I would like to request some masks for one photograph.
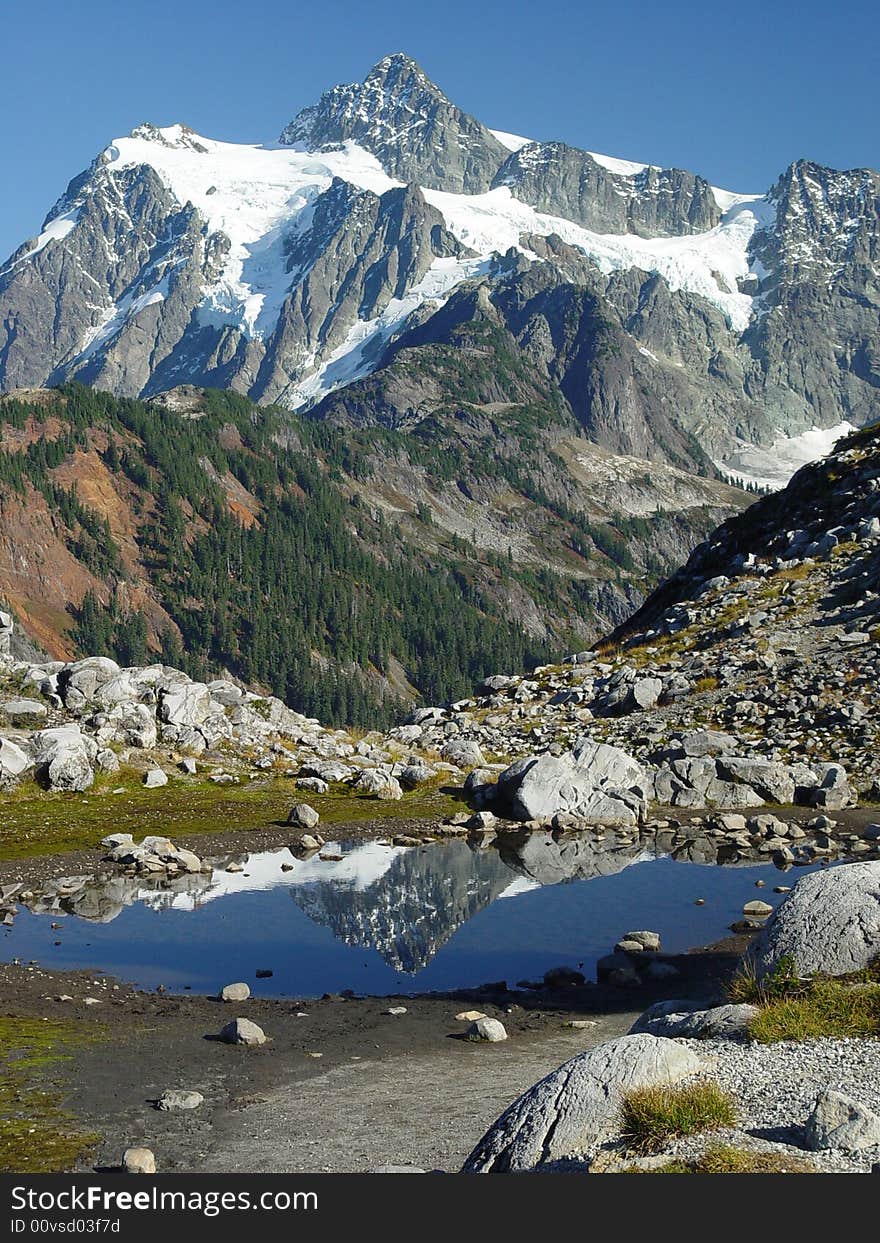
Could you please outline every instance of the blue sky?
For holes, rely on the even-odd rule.
[[[449,96],[488,125],[540,139],[558,139],[621,157],[693,169],[720,186],[745,191],[765,189],[791,160],[804,156],[837,167],[880,166],[876,65],[880,34],[880,6],[866,0],[841,0],[833,5],[812,0],[766,0],[765,5],[697,3],[693,0],[520,3],[516,0],[444,0],[443,4],[381,0],[252,1],[208,0],[0,0],[4,106],[0,118],[0,258],[37,231],[47,211],[66,185],[111,140],[145,119],[160,125],[183,121],[205,135],[234,141],[273,142],[288,119],[335,82],[360,80],[381,55],[402,49],[414,57]]]

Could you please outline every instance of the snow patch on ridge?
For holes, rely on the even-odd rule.
[[[750,264],[748,250],[753,234],[773,218],[774,210],[766,199],[759,196],[738,196],[716,227],[701,234],[646,239],[632,235],[597,234],[563,218],[543,214],[515,198],[508,187],[500,187],[481,195],[468,196],[424,189],[425,199],[441,211],[449,228],[460,241],[483,256],[520,247],[519,240],[524,232],[544,236],[556,232],[562,240],[583,250],[604,274],[636,267],[662,275],[672,290],[684,290],[701,295],[723,312],[734,331],[745,331],[754,308],[754,296],[738,291],[738,280],[757,274]]]
[[[410,314],[426,303],[433,303],[433,309],[439,309],[457,285],[464,280],[485,274],[491,265],[491,259],[473,259],[437,258],[425,276],[402,298],[392,299],[380,315],[370,320],[358,320],[350,329],[345,339],[320,366],[285,395],[285,404],[294,409],[313,403],[332,391],[366,375],[372,370],[385,347],[399,331]]]
[[[0,271],[10,271],[25,261],[33,258],[51,242],[60,241],[69,234],[76,224],[78,216],[78,209],[74,208],[57,216],[46,222],[45,226],[28,251],[15,260],[4,267],[0,267]]]
[[[845,421],[833,427],[823,429],[816,426],[796,436],[778,438],[770,448],[762,448],[745,442],[724,460],[715,464],[740,485],[752,483],[775,491],[784,488],[800,467],[829,454],[838,440],[855,430],[854,426]]]
[[[523,147],[531,144],[534,140],[500,130],[488,130],[505,148],[512,152],[518,151]]]
[[[645,171],[649,168],[658,166],[621,159],[591,151],[586,152],[596,163],[615,174],[630,177],[635,176]]]
[[[208,291],[201,313],[202,323],[237,326],[249,336],[263,337],[272,331],[292,280],[285,268],[284,241],[299,217],[337,176],[362,189],[382,194],[400,183],[387,176],[376,158],[352,142],[344,144],[339,150],[316,155],[286,147],[267,147],[219,142],[193,134],[179,125],[152,131],[139,130],[126,138],[115,139],[105,153],[106,166],[113,169],[149,164],[181,204],[192,203],[206,221],[209,232],[223,232],[232,246],[219,281]]]

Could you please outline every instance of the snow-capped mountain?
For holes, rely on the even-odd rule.
[[[880,415],[878,247],[880,176],[868,170],[838,172],[799,161],[766,194],[722,191],[691,172],[643,165],[489,129],[454,105],[409,58],[400,54],[382,59],[359,85],[336,87],[286,125],[277,144],[249,146],[204,139],[183,126],[143,126],[111,143],[59,199],[36,238],[27,242],[0,268],[0,388],[32,387],[73,377],[123,395],[150,395],[184,383],[231,387],[263,402],[402,426],[424,417],[425,408],[399,376],[423,344],[459,344],[464,323],[482,322],[504,338],[504,350],[557,385],[563,407],[604,447],[703,471],[722,460],[742,475],[776,479],[785,459],[802,460],[846,425],[860,425]]]

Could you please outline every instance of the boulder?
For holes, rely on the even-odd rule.
[[[472,1042],[502,1042],[508,1038],[506,1030],[500,1021],[487,1017],[483,1017],[472,1022],[465,1033],[465,1038]]]
[[[83,735],[78,725],[73,723],[38,732],[32,738],[38,775],[46,781],[51,789],[81,792],[89,788],[94,780],[92,764],[98,749],[93,739]]]
[[[489,1129],[464,1163],[463,1172],[480,1173],[525,1171],[573,1155],[593,1155],[600,1145],[619,1134],[619,1108],[622,1094],[631,1088],[674,1083],[699,1072],[704,1064],[694,1052],[676,1041],[643,1033],[629,1035],[604,1043],[568,1061],[520,1096]]]
[[[46,705],[40,701],[26,698],[14,698],[0,704],[0,717],[4,717],[12,725],[25,726],[32,723],[41,723],[48,713]]]
[[[799,975],[826,974],[839,977],[868,967],[880,953],[880,860],[845,864],[802,877],[780,905],[750,948],[749,955],[757,975],[761,977],[773,971],[783,957],[790,957]]]
[[[825,1089],[820,1095],[805,1126],[804,1142],[807,1148],[814,1151],[825,1149],[842,1149],[850,1152],[880,1146],[880,1115],[842,1092],[832,1089]]]
[[[753,900],[744,904],[742,909],[744,915],[759,919],[765,919],[773,913],[773,907],[767,903],[760,900]]]
[[[163,1111],[183,1110],[188,1111],[200,1107],[204,1101],[204,1097],[200,1092],[181,1090],[165,1090],[155,1103],[158,1110]]]
[[[634,758],[618,748],[595,742],[589,738],[581,738],[572,750],[559,756],[544,754],[538,757],[525,757],[511,765],[499,778],[499,792],[508,804],[513,817],[520,820],[548,820],[558,813],[567,812],[595,823],[637,824],[644,815],[645,803],[640,787],[644,776],[642,767]]]
[[[460,768],[469,768],[482,767],[485,763],[485,759],[478,743],[470,740],[453,738],[444,745],[441,751],[441,758],[447,762],[455,765]]]
[[[187,682],[164,689],[161,693],[158,713],[159,719],[172,726],[194,727],[203,723],[213,710],[211,692],[206,684],[195,682]]]
[[[0,657],[9,657],[11,650],[11,643],[14,630],[14,620],[11,614],[5,611],[0,610]]]
[[[653,677],[643,677],[636,680],[630,687],[618,710],[629,713],[653,707],[657,702],[662,692],[663,684],[659,678]]]
[[[223,1002],[241,1002],[250,998],[251,991],[247,983],[243,982],[237,982],[224,986],[221,990],[219,996]]]
[[[705,729],[686,734],[682,739],[682,749],[686,757],[702,758],[708,756],[728,754],[736,749],[736,739],[730,735],[725,733]]]
[[[97,693],[104,685],[121,672],[120,666],[113,660],[105,657],[89,657],[64,666],[58,676],[59,691],[66,706],[73,711],[77,711],[96,698]]]
[[[163,787],[168,784],[168,776],[162,769],[154,768],[145,773],[143,779],[143,785],[150,789]]]
[[[294,825],[304,828],[310,829],[316,827],[320,820],[320,814],[312,807],[306,803],[298,803],[291,810],[288,817],[288,823]]]
[[[32,766],[33,762],[27,752],[14,742],[0,737],[0,782],[14,781],[24,773]]]
[[[786,765],[758,758],[745,758],[725,756],[717,761],[718,774],[721,779],[737,784],[747,785],[760,796],[770,802],[788,804],[793,802],[795,794],[795,782],[789,769]]]

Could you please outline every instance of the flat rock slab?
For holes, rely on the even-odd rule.
[[[676,1041],[645,1034],[633,1034],[614,1039],[568,1061],[523,1094],[495,1122],[464,1163],[463,1172],[478,1173],[526,1171],[573,1154],[592,1154],[602,1142],[615,1136],[619,1125],[619,1107],[622,1094],[631,1088],[676,1082],[699,1072],[705,1063],[689,1049]]]
[[[760,1012],[757,1006],[745,1003],[695,1009],[686,1001],[672,1001],[654,1004],[632,1025],[631,1034],[642,1032],[671,1038],[712,1039],[745,1037],[748,1033],[749,1025]]]

